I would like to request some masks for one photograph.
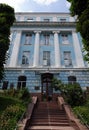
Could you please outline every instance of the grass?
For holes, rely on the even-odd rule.
[[[26,109],[27,106],[30,101],[31,103],[31,98],[28,90],[25,88],[25,89],[20,91],[20,90],[11,89],[6,91],[0,92],[0,130],[14,130],[16,127],[16,125],[21,116]]]
[[[8,106],[17,104],[21,103],[21,101],[14,98],[0,95],[0,115]]]
[[[77,106],[73,108],[74,113],[78,116],[83,123],[89,125],[89,99],[87,99],[87,101],[84,105],[80,106]]]

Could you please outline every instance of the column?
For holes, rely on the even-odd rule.
[[[54,34],[54,44],[55,56],[55,67],[61,67],[61,63],[60,58],[61,60],[60,55],[60,51],[59,44],[59,40],[58,35],[59,31],[55,31],[53,32]]]
[[[35,33],[35,42],[34,49],[34,53],[33,66],[35,67],[39,66],[39,52],[40,40],[40,31],[35,31],[36,35]]]
[[[10,62],[9,67],[16,67],[17,66],[18,56],[20,44],[21,36],[21,31],[17,31],[16,33],[16,37],[14,43],[11,44],[15,44],[13,46],[12,53],[10,58]]]
[[[75,30],[73,30],[72,33],[73,39],[73,43],[75,55],[76,61],[76,67],[84,67],[84,63],[81,49],[79,42],[79,40],[77,34]]]

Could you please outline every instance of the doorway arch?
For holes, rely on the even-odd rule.
[[[27,80],[26,76],[19,76],[18,78],[18,82],[17,87],[18,89],[22,89],[26,87],[26,80]]]
[[[44,100],[45,97],[45,100],[52,100],[53,92],[52,84],[53,74],[49,73],[45,73],[41,75],[42,88],[41,91],[42,96],[42,100]]]

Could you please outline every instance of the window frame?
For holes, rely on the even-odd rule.
[[[43,51],[43,62],[43,66],[50,66],[50,51]],[[45,65],[44,63],[45,61],[46,63]]]
[[[44,34],[44,45],[49,45],[50,43],[50,34]]]
[[[25,45],[31,45],[32,43],[32,33],[26,33],[25,36]]]
[[[62,33],[61,36],[62,40],[62,44],[66,44],[65,45],[69,44],[69,37],[67,33]]]
[[[64,63],[65,67],[69,67],[72,66],[72,62],[71,51],[65,51],[63,52],[64,58]]]
[[[30,52],[31,51],[23,51],[22,56],[22,65],[29,65]],[[27,55],[25,54],[28,53]]]

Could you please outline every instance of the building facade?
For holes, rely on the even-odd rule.
[[[5,66],[5,78],[3,82],[3,85],[8,85],[9,88],[12,84],[13,84],[15,88],[29,87],[28,88],[31,93],[42,95],[44,93],[48,96],[53,94],[54,93],[58,93],[58,91],[57,91],[51,87],[51,82],[53,77],[54,77],[60,80],[64,83],[73,82],[77,82],[82,86],[80,87],[84,88],[89,85],[89,77],[88,64],[83,59],[82,46],[83,48],[82,41],[80,34],[76,32],[76,20],[73,16],[72,18],[69,13],[16,13],[16,21],[13,25],[11,29],[10,43],[10,47],[8,52],[9,56]]]

